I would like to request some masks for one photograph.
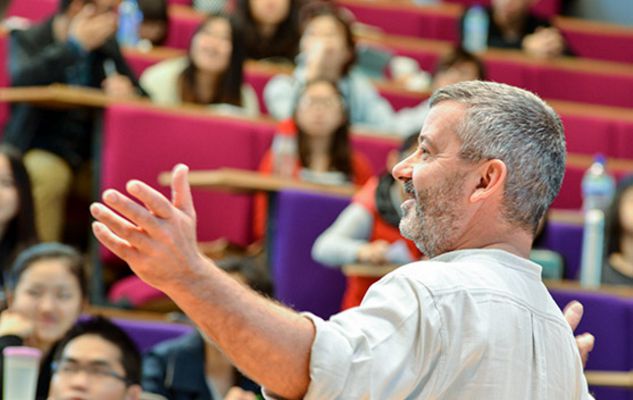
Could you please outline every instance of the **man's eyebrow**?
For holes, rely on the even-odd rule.
[[[91,366],[104,366],[111,367],[112,365],[109,361],[105,360],[92,360],[85,363]],[[65,357],[61,359],[61,361],[73,363],[77,363],[77,364],[81,363],[80,361],[74,358],[70,357]]]
[[[435,152],[437,152],[437,147],[435,143],[427,136],[420,134],[418,137],[418,142],[421,147],[424,144],[429,148]]]

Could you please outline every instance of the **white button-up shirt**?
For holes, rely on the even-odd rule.
[[[306,399],[410,399],[537,400],[590,399],[573,333],[541,280],[539,265],[501,250],[462,250],[445,254],[428,261],[416,262],[397,269],[372,286],[360,306],[333,316],[328,322],[307,313],[317,328],[311,354],[310,369],[311,380]]]

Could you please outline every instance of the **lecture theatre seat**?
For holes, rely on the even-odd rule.
[[[229,167],[253,170],[257,168],[265,143],[263,137],[271,136],[274,128],[273,124],[255,124],[247,120],[188,112],[181,112],[153,106],[121,104],[109,107],[105,112],[102,154],[101,189],[114,188],[121,190],[129,179],[135,178],[147,182],[163,193],[169,196],[169,189],[157,184],[158,173],[169,170],[178,162],[187,163],[191,169],[212,169],[222,167]],[[249,196],[194,189],[194,199],[198,215],[198,240],[206,241],[226,236],[232,243],[245,245],[251,242],[250,227],[251,200]]]
[[[326,267],[311,259],[311,249],[315,240],[326,228],[330,226],[342,210],[349,204],[349,200],[336,197],[289,190],[278,193],[273,220],[275,228],[272,246],[272,273],[276,298],[288,306],[300,311],[309,311],[323,318],[327,318],[340,310],[342,296],[345,286],[345,279],[340,270]]]
[[[586,368],[588,370],[627,371],[633,369],[633,342],[630,338],[633,334],[633,327],[631,323],[633,314],[633,303],[631,299],[624,299],[611,294],[574,290],[550,289],[550,292],[561,309],[572,300],[579,300],[584,305],[584,316],[576,332],[580,333],[589,332],[596,337],[594,350],[590,353]],[[601,387],[593,387],[593,391],[596,399],[617,400],[629,400],[633,399],[631,391],[626,389],[621,389]]]

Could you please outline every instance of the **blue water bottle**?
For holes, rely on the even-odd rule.
[[[469,52],[474,53],[485,51],[487,48],[488,33],[489,25],[489,19],[488,15],[483,7],[479,5],[475,5],[468,9],[465,14],[463,24],[464,24],[463,28],[462,47]]]
[[[580,282],[581,286],[595,288],[600,285],[602,268],[604,256],[604,243],[605,213],[611,202],[615,191],[615,180],[607,171],[605,167],[605,157],[597,154],[593,163],[585,173],[582,180],[583,207],[584,217],[583,242],[581,257]]]
[[[137,0],[122,0],[118,9],[119,18],[117,34],[117,39],[120,45],[124,47],[135,47],[139,42],[139,30],[143,17],[142,13],[138,5]]]

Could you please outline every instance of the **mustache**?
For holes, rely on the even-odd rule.
[[[413,184],[411,180],[409,180],[404,183],[404,190],[408,195],[415,196],[415,190],[413,186]]]

